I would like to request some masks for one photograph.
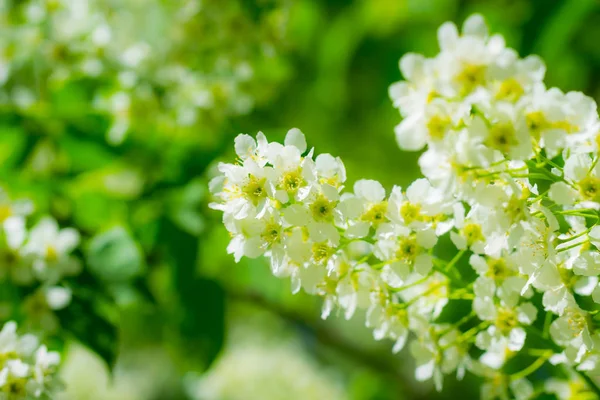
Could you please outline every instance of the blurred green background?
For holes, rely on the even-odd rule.
[[[390,84],[401,79],[397,61],[406,52],[437,54],[436,29],[447,20],[459,23],[476,11],[522,55],[538,54],[547,62],[547,85],[582,92],[600,99],[600,2],[593,0],[213,0],[202,2],[202,7],[175,36],[156,34],[151,27],[173,34],[176,1],[136,0],[110,3],[110,12],[125,15],[118,29],[138,29],[160,62],[186,64],[192,75],[207,76],[215,102],[190,124],[178,124],[178,108],[164,106],[171,87],[165,82],[153,86],[154,98],[135,103],[128,112],[130,123],[123,143],[115,145],[105,140],[116,115],[90,107],[99,91],[109,96],[120,90],[116,73],[92,77],[75,74],[57,84],[46,80],[58,61],[67,68],[73,60],[68,54],[60,59],[36,52],[34,65],[43,65],[35,83],[39,97],[26,107],[15,105],[15,88],[31,84],[27,56],[7,45],[0,47],[5,60],[16,59],[17,67],[2,89],[0,112],[0,180],[13,196],[34,198],[38,213],[52,213],[62,224],[75,226],[83,232],[86,269],[110,300],[106,317],[118,328],[110,337],[111,344],[121,343],[112,380],[103,361],[75,342],[68,344],[63,377],[69,388],[63,399],[336,399],[445,399],[461,394],[465,399],[478,398],[478,382],[468,376],[462,383],[448,376],[443,394],[436,393],[430,383],[416,383],[413,378],[414,366],[406,351],[392,356],[390,342],[375,343],[360,314],[350,322],[338,317],[320,321],[320,300],[302,293],[291,296],[289,283],[273,277],[265,260],[244,260],[236,265],[226,251],[228,236],[217,213],[208,209],[207,182],[217,161],[233,161],[233,138],[239,133],[264,132],[270,140],[282,140],[289,127],[300,128],[316,151],[340,156],[348,169],[348,188],[359,178],[379,179],[387,189],[394,184],[405,186],[419,175],[416,154],[398,150],[392,129],[401,119],[386,95]],[[233,91],[219,78],[232,72],[223,58],[249,64],[254,74]],[[12,10],[23,2],[4,1],[2,21],[19,21]],[[25,32],[5,23],[2,33],[23,42]],[[93,348],[100,331],[92,325],[85,335]],[[101,356],[110,362],[116,355],[109,347]],[[251,106],[235,106],[240,97],[251,99]],[[96,252],[107,243],[114,247],[111,252]],[[72,285],[85,288],[83,277]]]

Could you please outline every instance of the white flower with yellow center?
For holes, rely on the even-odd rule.
[[[580,308],[575,303],[571,303],[564,311],[560,317],[553,321],[550,327],[550,333],[554,341],[558,344],[564,346],[570,346],[577,349],[577,354],[582,346],[588,350],[594,348],[594,343],[591,334],[591,320],[589,314]]]
[[[526,283],[526,278],[520,275],[517,267],[509,257],[499,257],[481,256],[473,253],[468,261],[479,276],[474,283],[476,294],[479,289],[480,297],[488,297],[501,296],[510,307],[518,303],[523,288]]]
[[[448,200],[448,194],[436,188],[426,179],[418,179],[407,187],[406,193],[403,193],[401,188],[397,186],[393,188],[388,200],[387,217],[395,224],[418,230],[433,229],[437,235],[441,235],[447,232],[453,225],[453,221],[448,215],[452,213],[452,202]]]
[[[412,114],[403,119],[401,123],[395,127],[396,139],[400,148],[404,150],[413,151],[421,150],[426,145],[440,143],[455,126],[461,118],[468,116],[468,109],[464,109],[459,113],[460,108],[456,105],[448,102],[441,98],[439,99],[434,99],[426,105],[422,113],[418,113]]]
[[[433,257],[428,250],[433,248],[437,242],[437,237],[433,231],[427,230],[415,232],[406,231],[405,228],[400,230],[392,237],[379,240],[375,245],[374,254],[376,257],[385,263],[385,265],[382,270],[382,277],[389,286],[396,287],[401,287],[410,275],[414,272],[422,277],[427,276],[433,267]]]
[[[429,332],[419,337],[410,343],[410,350],[417,364],[415,372],[415,378],[419,381],[424,381],[433,378],[434,383],[437,390],[441,391],[443,383],[443,375],[448,374],[456,370],[463,362],[465,356],[457,344],[458,333],[455,329],[438,338]]]
[[[387,338],[391,339],[395,341],[392,351],[395,353],[403,349],[408,339],[410,319],[413,318],[408,309],[399,307],[398,304],[390,302],[386,295],[382,296],[380,292],[373,292],[371,295],[371,303],[367,311],[366,326],[372,328],[375,340],[381,340]]]
[[[379,288],[379,281],[376,272],[371,269],[368,264],[359,264],[349,273],[344,276],[337,284],[336,291],[339,306],[344,310],[344,315],[346,319],[350,319],[354,314],[357,309],[365,309],[369,307],[371,303],[371,294]]]
[[[214,178],[211,182],[211,190],[215,191],[219,191],[219,197],[224,201],[221,203],[212,203],[211,207],[224,211],[226,213],[231,214],[237,219],[244,219],[253,214],[256,215],[266,211],[269,204],[269,199],[268,195],[273,193],[272,188],[268,181],[267,176],[268,168],[262,168],[253,160],[249,158],[244,161],[244,166],[223,163],[219,164],[219,171],[224,175]]]
[[[413,274],[406,280],[405,285],[397,295],[403,302],[408,303],[411,311],[424,317],[429,320],[438,317],[448,302],[450,289],[449,285],[450,281],[445,275],[432,271],[425,279],[417,274]]]
[[[340,207],[342,214],[350,221],[349,226],[346,232],[346,237],[359,238],[367,236],[371,227],[376,229],[383,224],[388,221],[387,215],[388,211],[388,203],[385,199],[385,190],[379,182],[372,180],[358,180],[354,186],[354,194],[345,196]]]
[[[576,153],[565,159],[564,172],[564,181],[557,182],[552,185],[550,194],[550,198],[560,205],[571,205],[581,203],[584,207],[589,206],[594,208],[598,208],[600,203],[600,166],[597,157],[594,159],[588,154]]]
[[[395,108],[398,108],[403,117],[408,117],[416,115],[423,115],[424,110],[428,103],[434,98],[439,95],[436,89],[435,66],[435,60],[426,58],[420,54],[410,53],[406,53],[400,60],[399,65],[404,81],[397,82],[390,86],[389,91],[389,95],[393,102]],[[417,141],[405,143],[411,147],[406,149],[418,150],[418,145],[422,139],[418,137]],[[411,140],[407,136],[406,140]]]
[[[56,369],[60,360],[58,353],[54,352],[49,352],[45,346],[39,346],[37,339],[31,335],[18,336],[17,331],[17,325],[13,322],[6,322],[0,332],[0,398],[11,399],[26,399],[49,398],[57,385],[56,376]]]
[[[505,47],[504,39],[500,35],[488,36],[488,29],[481,15],[476,14],[469,17],[464,23],[461,36],[455,24],[449,22],[442,25],[438,30],[438,40],[441,51],[436,58],[437,72],[443,82],[441,89],[443,95],[451,98],[468,96],[478,89],[486,87],[489,81],[501,76],[498,72],[506,68],[506,64],[514,61],[514,57]]]
[[[268,143],[267,158],[268,162],[273,168],[273,172],[269,178],[275,189],[274,197],[283,204],[288,203],[290,200],[301,201],[310,195],[317,183],[316,166],[312,158],[312,152],[305,157],[301,156],[307,149],[305,137],[300,130],[295,128],[288,131],[285,140],[285,146],[274,142]]]
[[[479,333],[476,338],[476,343],[479,348],[486,350],[491,348],[494,342],[506,341],[506,345],[510,351],[518,351],[522,349],[524,345],[526,337],[526,333],[525,328],[530,325],[535,321],[537,314],[537,309],[532,303],[526,302],[517,306],[512,299],[500,292],[498,297],[495,297],[493,293],[488,291],[479,284],[475,289],[475,299],[473,303],[473,308],[479,318],[484,321],[489,321],[490,325],[486,330]]]
[[[251,258],[256,258],[262,255],[269,250],[273,250],[273,254],[277,259],[281,258],[282,249],[285,230],[283,223],[279,218],[278,214],[267,213],[263,218],[252,217],[240,220],[235,219],[229,214],[224,215],[224,222],[232,236],[233,236],[227,248],[228,254],[234,254],[235,261],[238,262],[244,256]]]
[[[539,142],[540,147],[544,148],[548,157],[553,159],[564,148],[577,149],[579,145],[594,137],[597,132],[595,128],[598,121],[597,107],[595,101],[579,92],[564,93],[556,88],[547,89],[541,84],[536,86],[530,95],[523,101],[522,110],[526,120],[528,130],[532,138]]]
[[[76,274],[80,271],[81,265],[78,259],[70,254],[79,244],[80,240],[79,232],[72,228],[68,228],[60,229],[56,221],[50,217],[46,217],[41,220],[31,229],[28,240],[23,249],[23,256],[31,259],[34,273],[38,278],[43,280],[48,283],[55,283],[63,276]]]
[[[461,223],[457,223],[456,227],[459,231],[450,231],[450,238],[458,250],[470,250],[477,254],[481,254],[485,253],[486,240],[481,224],[475,221],[470,221],[468,219]]]
[[[544,383],[544,390],[548,393],[554,394],[560,400],[593,400],[597,399],[597,396],[591,392],[585,382],[580,378],[574,374],[565,379],[551,378]]]
[[[535,398],[536,394],[532,383],[526,379],[521,379],[513,380],[509,379],[503,374],[491,369],[491,371],[487,371],[484,373],[485,381],[482,385],[481,392],[481,400],[495,400],[499,399],[506,400],[513,398],[516,400],[531,400]]]
[[[512,160],[527,160],[532,156],[533,152],[530,136],[526,128],[525,119],[515,112],[512,107],[506,107],[502,108],[498,107],[491,113],[484,118],[480,116],[475,116],[468,126],[470,137],[477,143],[483,144],[488,151],[487,154],[482,154],[486,159],[488,165],[494,163],[500,158],[500,154]]]

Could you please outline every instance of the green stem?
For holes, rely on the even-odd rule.
[[[545,318],[543,331],[542,335],[544,339],[548,339],[549,337],[549,331],[550,325],[552,321],[552,313],[550,312],[546,312]]]
[[[439,272],[447,277],[453,283],[458,286],[464,286],[463,277],[459,275],[457,270],[452,270],[448,269],[448,265],[445,261],[440,259],[436,257],[433,257],[434,266],[434,270]]]
[[[425,282],[430,278],[430,276],[426,276],[426,277],[420,279],[407,285],[402,286],[398,288],[391,288],[390,286],[389,290],[390,292],[397,293],[410,288],[416,286]]]
[[[581,237],[586,235],[590,232],[593,227],[587,229],[586,230],[562,240],[560,239],[558,240],[564,243],[566,243],[573,240]]]
[[[561,248],[557,250],[557,253],[559,253],[570,250],[571,249],[576,248],[582,246],[582,245],[587,242],[581,242],[570,245],[566,247]]]
[[[433,269],[438,272],[444,275],[452,282],[457,286],[463,286],[463,284],[462,279],[459,278],[450,274],[443,268],[437,265],[434,265]]]
[[[467,342],[474,337],[481,331],[488,328],[491,323],[490,321],[482,321],[481,323],[465,332],[461,335],[453,342],[439,348],[444,351],[451,347],[455,345],[459,345]]]
[[[475,312],[471,311],[472,312],[468,314],[458,321],[447,328],[441,332],[440,332],[439,336],[440,338],[447,334],[453,330],[458,328],[463,324],[467,322],[473,318],[477,316]]]
[[[406,308],[413,304],[420,299],[434,292],[438,289],[444,286],[444,284],[443,283],[439,283],[432,286],[427,290],[421,294],[414,297],[408,301],[403,303],[398,304],[402,308]]]
[[[465,250],[460,250],[451,260],[446,266],[445,269],[448,272],[450,272],[454,266],[460,259],[464,254],[465,252]]]
[[[536,371],[552,356],[553,352],[550,350],[546,352],[530,365],[524,369],[510,376],[511,380],[517,380],[522,379],[528,376]]]

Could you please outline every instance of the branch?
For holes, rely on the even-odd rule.
[[[228,287],[228,294],[231,300],[243,303],[250,303],[268,311],[290,322],[304,326],[313,332],[317,341],[335,350],[339,353],[355,362],[389,378],[395,384],[399,398],[426,399],[426,394],[417,392],[412,386],[403,384],[407,377],[397,368],[397,364],[391,359],[368,351],[354,345],[328,327],[326,323],[319,320],[316,321],[302,314],[286,308],[275,302],[269,300],[259,293],[253,292],[232,290]]]

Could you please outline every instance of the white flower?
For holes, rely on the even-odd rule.
[[[349,227],[345,236],[359,238],[367,236],[371,227],[377,228],[388,219],[386,217],[388,204],[385,200],[385,190],[379,182],[372,180],[358,180],[354,186],[354,195],[346,196],[342,201],[341,210],[344,216],[351,220],[357,220],[351,222]]]
[[[579,349],[583,347],[590,350],[593,346],[593,342],[587,320],[587,313],[579,308],[576,304],[572,304],[564,310],[563,315],[551,323],[550,334],[555,342],[563,346],[567,346],[571,345]]]
[[[483,320],[489,320],[492,324],[484,331],[480,332],[477,336],[477,346],[485,350],[492,348],[494,344],[499,342],[506,343],[507,348],[512,351],[518,351],[522,349],[525,343],[526,335],[525,327],[532,324],[536,317],[537,310],[532,303],[526,303],[522,304],[515,309],[501,299],[498,305],[494,304],[494,300],[490,298],[486,298],[476,297],[473,307],[479,318]]]
[[[537,394],[525,374],[547,361],[581,371],[600,371],[600,334],[595,333],[593,311],[587,311],[591,300],[600,303],[600,229],[597,225],[600,206],[599,120],[594,101],[582,95],[546,88],[542,82],[545,67],[537,57],[520,58],[514,50],[506,48],[503,37],[489,35],[482,17],[476,14],[465,21],[461,34],[454,24],[446,23],[437,31],[441,52],[433,59],[409,53],[399,61],[404,80],[390,87],[390,94],[403,119],[396,128],[396,139],[403,150],[425,150],[418,162],[426,179],[415,180],[405,192],[396,185],[388,195],[380,182],[364,179],[356,181],[353,193],[344,192],[345,172],[342,161],[330,155],[319,155],[313,162],[313,149],[308,152],[304,136],[297,130],[290,130],[283,145],[264,142],[265,156],[259,155],[259,145],[246,135],[238,138],[235,146],[242,165],[220,164],[221,176],[210,185],[218,200],[212,207],[224,211],[224,223],[232,238],[229,249],[236,257],[266,255],[276,276],[291,278],[293,291],[303,290],[324,297],[323,318],[338,307],[347,319],[364,309],[375,340],[395,340],[394,352],[404,347],[411,331],[417,338],[409,345],[417,364],[417,380],[433,379],[437,389],[441,388],[443,374],[455,371],[460,378],[466,368],[487,379],[482,391],[483,398],[529,399]],[[543,335],[554,343],[546,348],[528,349],[530,335],[541,307],[546,311]],[[539,359],[519,372],[508,374],[501,368],[521,352],[539,352]],[[461,303],[471,307],[466,315],[453,321],[452,308]],[[262,182],[252,187],[261,198],[250,199],[244,187],[254,178]],[[265,232],[271,232],[276,241],[265,241]],[[484,351],[476,360],[473,345]],[[475,274],[464,266],[467,256]],[[275,221],[276,230],[265,229]]]
[[[409,333],[409,314],[406,310],[395,307],[394,303],[382,303],[378,292],[373,292],[372,296],[374,298],[367,312],[367,319],[366,323],[368,327],[373,328],[373,335],[376,340],[381,340],[385,338],[389,338],[395,341],[392,351],[396,353],[403,349],[407,341]]]
[[[576,202],[583,201],[587,202],[600,203],[600,165],[587,154],[573,154],[565,160],[564,171],[564,176],[569,182],[571,187],[577,188],[577,193],[572,191],[570,196],[566,195],[567,199],[566,204],[572,204]]]
[[[57,352],[48,352],[46,346],[39,346],[36,338],[30,335],[19,336],[16,332],[17,327],[15,322],[7,322],[0,332],[0,399],[15,399],[46,398],[56,386],[56,368],[61,360]]]
[[[569,377],[568,380],[563,380],[556,378],[551,378],[545,382],[544,387],[546,392],[554,394],[561,400],[583,398],[587,397],[590,392],[583,380],[574,375]]]
[[[435,84],[434,73],[435,61],[413,53],[407,53],[400,59],[399,66],[401,72],[406,81],[397,82],[390,87],[389,92],[390,97],[393,101],[395,107],[399,109],[401,114],[405,117],[422,114],[425,107],[429,100],[431,95],[435,93]],[[406,149],[418,150],[419,144],[423,142],[424,137],[417,137],[414,146],[406,143],[409,147]],[[406,140],[411,140],[407,135]]]
[[[542,85],[538,85],[524,103],[526,120],[531,136],[539,140],[542,147],[544,147],[549,157],[553,158],[564,148],[575,148],[595,134],[594,125],[598,118],[595,101],[579,92],[570,92],[565,94],[556,88],[547,89]]]
[[[387,212],[388,218],[395,223],[418,230],[434,229],[437,235],[441,235],[449,230],[453,225],[453,221],[445,216],[452,213],[452,206],[446,195],[440,190],[433,187],[429,181],[425,179],[416,179],[407,189],[405,194],[403,194],[401,188],[397,186],[394,187],[389,197]]]
[[[442,99],[435,98],[425,105],[422,112],[410,114],[400,124],[395,127],[396,139],[400,148],[406,150],[417,151],[422,149],[427,144],[435,144],[440,142],[452,128],[456,126],[461,117],[465,116],[466,112],[460,112],[457,106]]]
[[[34,272],[39,278],[49,282],[56,282],[61,276],[74,274],[78,273],[81,267],[79,261],[69,254],[78,246],[80,239],[79,234],[74,228],[68,228],[60,229],[56,221],[49,217],[39,220],[37,225],[32,228],[27,242],[23,249],[24,256],[31,258]]]
[[[527,130],[525,120],[510,107],[503,108],[495,108],[493,114],[485,116],[485,120],[481,117],[477,116],[471,122],[468,128],[470,136],[475,141],[474,146],[478,143],[483,144],[489,149],[499,153],[513,160],[526,160],[530,158],[532,154],[531,140]],[[497,153],[490,153],[486,157],[489,164],[493,163],[499,157]]]
[[[399,230],[393,237],[382,239],[376,243],[374,252],[375,256],[381,260],[386,262],[382,275],[383,279],[392,287],[397,287],[402,286],[411,273],[415,272],[421,276],[427,276],[433,267],[433,258],[428,251],[436,244],[437,238],[434,232],[430,231],[411,232],[403,230]]]
[[[433,378],[434,383],[437,390],[441,391],[443,383],[443,374],[447,374],[457,369],[462,362],[464,356],[462,351],[457,347],[456,342],[458,333],[454,330],[441,337],[438,343],[426,335],[410,343],[410,350],[417,363],[417,367],[415,371],[415,378],[419,381],[424,381]]]

